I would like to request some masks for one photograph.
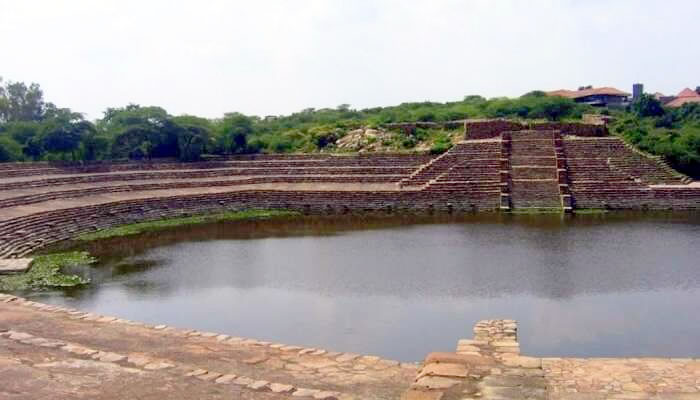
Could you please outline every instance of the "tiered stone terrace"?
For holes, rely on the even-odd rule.
[[[0,258],[21,257],[47,244],[70,238],[79,234],[124,223],[227,209],[260,208],[286,208],[312,213],[423,211],[455,212],[536,209],[570,210],[580,208],[637,209],[700,209],[700,185],[677,173],[661,161],[626,145],[618,138],[605,136],[605,128],[597,125],[545,123],[528,125],[506,120],[464,121],[466,139],[438,157],[426,154],[300,155],[259,155],[225,158],[197,163],[182,163],[170,161],[104,163],[84,165],[59,165],[47,163],[20,163],[0,164]]]

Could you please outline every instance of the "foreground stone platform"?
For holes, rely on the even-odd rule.
[[[0,296],[0,399],[157,399],[283,399],[297,398],[318,399],[397,399],[410,383],[417,371],[418,365],[368,356],[274,343],[213,333],[178,329],[162,325],[155,326],[33,302],[7,295]]]
[[[0,293],[0,399],[164,399],[393,399],[416,400],[491,399],[700,399],[700,360],[650,358],[628,359],[596,358],[540,358],[521,355],[517,337],[517,324],[511,320],[482,320],[474,327],[474,338],[459,340],[455,353],[430,353],[422,363],[402,363],[377,357],[267,342],[214,333],[179,329],[163,325],[156,326],[39,303]]]

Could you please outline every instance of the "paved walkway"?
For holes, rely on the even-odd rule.
[[[376,357],[299,347],[163,326],[155,326],[41,304],[0,294],[0,374],[4,383],[0,387],[0,399],[72,398],[125,398],[120,387],[132,393],[126,398],[254,398],[267,399],[303,397],[317,399],[397,399],[418,371],[416,364],[405,364]]]
[[[626,359],[604,358],[581,359],[577,358],[551,358],[542,360],[542,364],[548,384],[551,399],[584,399],[588,400],[605,399],[646,399],[650,398],[665,399],[700,399],[700,360],[694,359],[633,358]]]
[[[430,353],[422,364],[405,363],[368,356],[266,342],[214,333],[178,329],[162,325],[151,326],[136,322],[38,303],[8,295],[0,295],[0,399],[108,399],[127,398],[150,399],[238,398],[243,399],[388,399],[419,400],[515,399],[588,400],[619,399],[700,399],[700,359],[626,358],[539,358],[520,355],[515,321],[489,320],[476,324],[474,338],[459,340],[455,353]]]

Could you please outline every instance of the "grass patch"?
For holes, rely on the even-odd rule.
[[[76,240],[85,241],[91,241],[116,237],[135,235],[143,233],[163,230],[181,226],[215,222],[243,220],[265,219],[281,217],[298,216],[299,212],[284,210],[265,210],[251,209],[253,210],[235,211],[230,211],[218,213],[206,214],[184,217],[179,217],[128,224],[79,235]]]
[[[75,266],[88,265],[97,261],[86,252],[74,251],[75,252],[59,253],[37,256],[34,260],[29,270],[24,273],[13,275],[0,276],[0,290],[8,291],[12,291],[32,289],[43,289],[55,287],[70,287],[89,283],[89,280],[76,275],[66,275],[61,272],[62,268],[70,266]]]

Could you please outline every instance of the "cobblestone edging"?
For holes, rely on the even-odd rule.
[[[146,357],[141,354],[121,354],[89,347],[57,339],[37,337],[25,332],[8,330],[0,332],[0,336],[26,344],[60,349],[76,355],[87,357],[106,362],[122,363],[148,370],[172,370],[186,377],[221,384],[233,384],[252,390],[288,394],[293,397],[304,397],[329,400],[334,399],[354,399],[354,395],[334,391],[303,387],[283,382],[273,382],[221,371],[213,371],[177,363],[171,360]],[[358,362],[368,362],[388,368],[395,367],[414,371],[418,369],[418,365],[414,363],[403,363],[374,356],[330,351],[322,349],[289,345],[202,331],[180,329],[165,325],[151,325],[119,318],[84,312],[75,309],[36,302],[19,297],[0,293],[0,302],[11,303],[47,312],[62,314],[70,319],[88,321],[107,324],[121,324],[149,329],[165,336],[170,335],[191,340],[211,339],[223,345],[262,347],[285,354],[303,356],[317,356],[338,364]],[[243,362],[251,364],[263,361],[250,359]]]

